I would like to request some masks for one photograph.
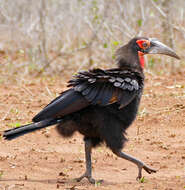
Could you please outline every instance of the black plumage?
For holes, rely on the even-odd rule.
[[[63,93],[49,104],[39,113],[32,119],[34,123],[17,128],[5,131],[3,135],[5,139],[9,140],[33,131],[52,125],[57,124],[57,130],[63,137],[71,137],[76,130],[84,136],[86,163],[86,171],[81,177],[77,179],[79,181],[85,177],[92,183],[96,181],[92,178],[91,171],[91,149],[103,142],[118,156],[134,163],[139,167],[138,178],[142,177],[141,171],[143,169],[149,173],[156,172],[156,171],[147,166],[142,162],[133,157],[122,152],[121,151],[126,141],[125,132],[134,120],[137,114],[138,108],[142,94],[144,85],[143,63],[141,58],[139,52],[146,54],[152,52],[155,46],[156,41],[153,42],[151,38],[133,38],[129,43],[119,49],[116,54],[118,67],[114,69],[105,70],[97,69],[79,72],[68,84],[69,89]],[[165,46],[164,54],[167,54],[177,58],[177,55]],[[162,52],[163,45],[160,50],[158,43],[156,46],[158,51]],[[148,48],[142,45],[143,42],[147,42]]]

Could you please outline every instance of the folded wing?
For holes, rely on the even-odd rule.
[[[88,106],[89,104],[89,103],[81,94],[77,92],[73,89],[69,89],[63,93],[49,104],[40,112],[32,119],[35,123],[36,122],[46,119],[58,117],[61,117],[71,113],[75,112]]]
[[[142,85],[142,81],[140,81],[135,73],[129,71],[109,70],[105,70],[96,69],[88,71],[78,73],[73,79],[69,81],[69,85],[70,89],[64,92],[58,97],[49,104],[39,113],[33,118],[34,123],[41,120],[55,117],[62,117],[69,114],[76,112],[90,105],[106,106],[114,103],[118,103],[118,109],[121,109],[127,105],[137,96],[140,91]]]
[[[90,104],[94,105],[99,104],[97,105],[105,106],[116,102],[120,105],[119,107],[120,109],[129,104],[135,97],[140,91],[140,90],[142,86],[142,81],[140,81],[135,73],[129,71],[109,70],[104,70],[97,69],[87,72],[80,72],[77,76],[76,74],[76,79],[69,81],[69,86],[73,87],[75,91],[81,93]]]

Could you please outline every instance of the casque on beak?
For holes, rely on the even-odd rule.
[[[151,38],[149,39],[150,41],[150,47],[147,51],[147,54],[162,54],[167,55],[173,57],[177,59],[180,59],[180,57],[169,47],[162,43],[156,39],[155,38]]]

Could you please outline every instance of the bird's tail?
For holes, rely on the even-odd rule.
[[[62,119],[44,119],[46,120],[42,120],[42,121],[29,124],[18,127],[8,130],[4,131],[5,132],[1,135],[7,140],[11,140],[14,139],[18,137],[26,134],[37,130],[40,129],[56,124],[62,122]]]

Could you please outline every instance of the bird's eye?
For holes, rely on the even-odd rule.
[[[141,49],[147,49],[150,45],[150,41],[143,39],[139,40],[136,41],[136,42]]]
[[[142,45],[145,49],[146,48],[148,47],[148,44],[145,42],[143,42]]]

